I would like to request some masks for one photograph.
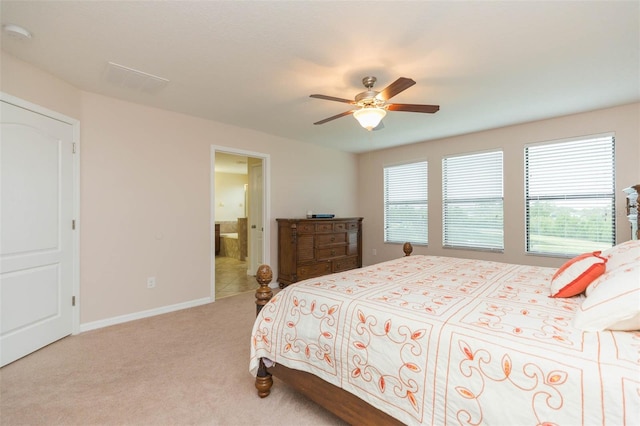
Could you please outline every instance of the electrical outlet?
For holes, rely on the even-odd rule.
[[[151,289],[156,287],[156,278],[154,277],[148,277],[147,280],[147,288]]]
[[[375,249],[372,249],[372,255],[375,256],[377,255],[377,249],[373,248]]]

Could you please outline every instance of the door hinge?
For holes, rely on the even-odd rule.
[[[72,143],[72,153],[75,154],[76,152],[76,143]]]
[[[72,306],[76,306],[76,296],[72,296]]]
[[[74,220],[72,220],[72,230],[75,230],[76,228],[76,221]]]

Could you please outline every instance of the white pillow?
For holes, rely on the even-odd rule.
[[[640,261],[632,264],[625,264],[609,271],[595,280],[589,287],[586,298],[576,312],[573,323],[576,328],[587,331],[618,330],[640,330]]]
[[[619,266],[629,263],[640,262],[640,240],[629,240],[602,251],[600,256],[607,259],[607,270],[615,269]]]
[[[619,267],[631,263],[640,263],[640,240],[630,240],[612,247],[601,252],[599,255],[607,260],[605,275],[609,275]],[[588,297],[593,288],[590,284],[586,289],[585,295]],[[607,279],[603,276],[603,280]]]

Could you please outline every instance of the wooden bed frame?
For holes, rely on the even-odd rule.
[[[255,382],[255,386],[261,398],[268,397],[273,383],[272,375],[288,384],[307,397],[350,424],[367,425],[402,425],[403,423],[367,403],[354,395],[319,378],[309,373],[277,365],[267,368],[261,358]],[[273,277],[272,269],[267,265],[261,265],[257,270],[256,279],[260,286],[256,291],[256,315],[272,297],[273,293],[269,285]],[[413,249],[410,243],[404,243],[403,248],[406,257],[412,253]]]

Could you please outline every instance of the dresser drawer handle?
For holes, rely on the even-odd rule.
[[[335,241],[335,237],[333,235],[330,240],[332,241],[330,242],[334,242]]]
[[[335,250],[331,250],[331,254],[332,256],[335,255]]]

